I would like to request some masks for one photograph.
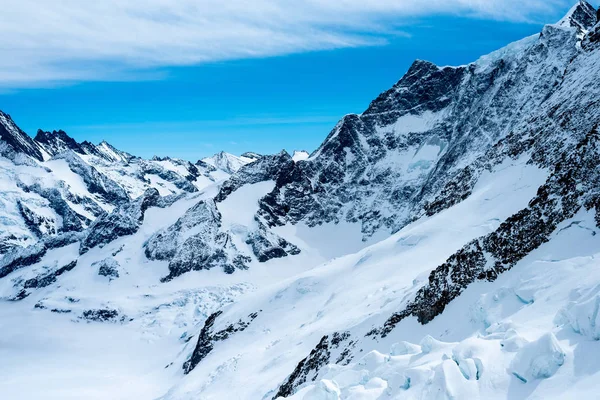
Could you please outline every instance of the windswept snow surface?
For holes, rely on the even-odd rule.
[[[506,162],[481,178],[469,199],[432,217],[420,219],[386,240],[369,246],[359,243],[360,228],[348,226],[345,232],[358,253],[339,257],[318,265],[337,253],[330,248],[337,238],[323,226],[321,237],[312,238],[301,226],[279,228],[278,234],[294,240],[304,251],[298,256],[252,264],[249,270],[227,275],[217,270],[194,272],[168,283],[158,283],[167,272],[166,262],[147,261],[141,246],[154,232],[175,222],[193,204],[216,195],[217,185],[188,196],[166,209],[150,208],[139,232],[79,256],[78,267],[64,275],[59,284],[43,288],[18,303],[0,303],[0,317],[4,323],[0,352],[0,391],[12,399],[153,399],[166,392],[162,399],[267,399],[273,397],[278,386],[324,335],[340,329],[363,335],[405,303],[426,281],[428,273],[469,240],[493,231],[503,220],[527,204],[548,174],[522,160]],[[595,250],[599,245],[592,213],[583,212],[571,221],[564,223],[551,240],[493,283],[475,283],[438,318],[424,327],[411,319],[402,322],[387,338],[377,341],[367,338],[358,344],[364,355],[347,365],[332,365],[294,394],[293,399],[470,398],[563,398],[567,387],[576,382],[579,395],[590,398],[595,392],[597,346],[595,324],[599,291],[593,283],[600,279]],[[221,343],[186,377],[180,367],[191,353],[204,320],[216,310],[224,310],[223,321],[240,320],[257,311],[259,315],[249,328]],[[272,187],[273,181],[245,186],[219,205],[225,227],[253,225],[251,205]],[[119,278],[112,280],[98,274],[98,263],[109,254],[118,262]],[[118,317],[105,323],[85,318],[85,310],[117,310]],[[77,257],[76,248],[62,248],[64,262]],[[0,289],[6,296],[15,280],[9,275]],[[60,258],[50,253],[33,268],[44,268],[47,260]]]
[[[199,193],[190,194],[166,209],[150,208],[139,231],[133,235],[120,238],[101,248],[94,248],[80,257],[77,244],[49,251],[39,262],[9,275],[0,281],[0,318],[3,328],[0,337],[0,393],[8,399],[154,399],[181,380],[181,365],[173,360],[180,358],[186,342],[193,343],[196,330],[210,314],[248,293],[297,275],[327,260],[324,248],[315,243],[306,244],[289,231],[286,236],[299,243],[302,254],[263,263],[253,262],[248,270],[228,275],[219,270],[191,272],[166,284],[159,281],[168,273],[167,262],[150,261],[144,256],[143,244],[154,232],[171,225],[194,204],[217,195],[218,185],[212,184]],[[248,246],[240,240],[246,230],[254,227],[259,198],[272,189],[274,182],[268,181],[243,187],[217,206],[223,217],[223,229],[230,229],[241,245]],[[60,281],[34,291],[26,298],[17,302],[5,300],[17,295],[23,282],[67,264],[77,259],[77,267],[61,276]],[[84,314],[90,310],[115,310],[119,315],[102,322],[88,318]],[[99,273],[99,267],[106,260],[117,268],[118,278],[111,279]],[[361,229],[354,227],[357,236]]]
[[[404,321],[383,341],[370,343],[371,347],[362,357],[345,366],[331,365],[317,380],[290,398],[296,399],[322,399],[327,385],[336,387],[341,396],[330,398],[390,399],[521,399],[525,398],[558,399],[597,398],[597,381],[600,377],[598,341],[589,335],[589,328],[597,317],[597,308],[587,306],[591,299],[595,299],[598,292],[597,282],[600,277],[597,229],[592,214],[583,212],[553,236],[552,240],[534,252],[494,283],[479,283],[470,288],[437,319],[424,327],[412,320]],[[588,329],[580,329],[580,321]]]
[[[411,319],[404,321],[387,337],[378,341],[365,337],[358,345],[365,356],[345,366],[333,365],[293,397],[299,399],[465,398],[521,398],[540,393],[543,399],[564,393],[566,380],[591,382],[593,378],[574,370],[575,344],[590,340],[575,332],[568,323],[558,326],[553,322],[557,313],[568,305],[574,291],[583,289],[582,302],[588,299],[585,276],[597,266],[592,256],[573,259],[568,249],[578,240],[587,250],[597,248],[593,215],[583,213],[579,223],[557,233],[550,243],[541,248],[496,282],[475,284],[438,319],[424,326]],[[435,216],[417,221],[386,240],[353,254],[338,258],[286,281],[244,296],[218,318],[214,330],[222,329],[228,321],[242,320],[252,313],[262,310],[250,327],[221,343],[175,388],[163,397],[168,400],[196,398],[211,399],[229,398],[250,399],[273,398],[278,386],[311,351],[323,336],[340,330],[363,336],[375,325],[380,325],[395,310],[400,309],[426,281],[429,272],[471,239],[493,231],[504,219],[526,205],[546,176],[546,172],[518,161],[504,164],[481,179],[467,200]],[[560,392],[553,389],[552,376],[564,378]],[[184,362],[194,347],[191,342],[180,356],[179,363]],[[514,373],[526,375],[530,381],[524,384]],[[589,355],[582,355],[581,362],[591,363]],[[573,274],[574,263],[582,266]]]

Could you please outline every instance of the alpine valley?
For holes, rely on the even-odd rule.
[[[252,399],[336,400],[341,399],[593,399],[600,391],[600,18],[593,6],[580,0],[561,21],[463,67],[441,67],[418,59],[392,88],[378,96],[362,114],[345,115],[315,152],[234,155],[223,153],[194,162],[167,157],[141,158],[109,145],[75,141],[63,130],[26,135],[7,114],[0,112],[0,399]]]

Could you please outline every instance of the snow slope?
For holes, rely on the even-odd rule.
[[[458,248],[473,238],[492,231],[502,220],[525,205],[546,177],[545,171],[518,162],[513,165],[505,165],[496,172],[482,179],[471,197],[463,203],[433,217],[410,225],[388,239],[356,253],[332,260],[305,273],[251,295],[245,296],[234,306],[226,309],[215,329],[227,326],[228,321],[245,320],[251,313],[262,310],[246,331],[234,335],[222,344],[216,344],[214,350],[164,399],[183,399],[197,397],[212,399],[224,398],[234,386],[234,399],[270,398],[275,395],[278,383],[283,381],[296,365],[319,341],[324,334],[362,324],[366,320],[386,317],[386,311],[396,309],[399,303],[421,286],[428,273]],[[186,349],[187,354],[193,349],[191,342]],[[510,202],[502,195],[510,192]],[[237,371],[254,371],[249,375]]]
[[[291,259],[277,259],[264,263],[253,261],[248,270],[229,275],[216,270],[187,273],[186,279],[176,279],[168,283],[160,283],[168,271],[166,262],[148,260],[144,254],[144,244],[155,232],[172,224],[193,205],[214,195],[219,187],[212,185],[201,192],[188,195],[167,208],[149,208],[138,233],[115,240],[101,248],[94,248],[83,255],[79,254],[77,244],[50,251],[37,263],[12,273],[0,281],[0,296],[5,299],[14,298],[28,280],[35,279],[77,259],[77,267],[61,275],[59,281],[35,290],[21,301],[0,301],[0,318],[6,322],[0,353],[4,361],[0,369],[0,391],[12,398],[77,399],[84,397],[91,399],[152,399],[164,392],[181,378],[180,368],[172,363],[181,346],[192,339],[192,332],[211,314],[244,294],[296,275],[326,260],[317,248],[304,248],[301,254]],[[244,231],[255,224],[253,216],[258,206],[257,201],[274,183],[264,182],[256,185],[245,187],[218,206],[223,216],[223,228]],[[115,278],[100,275],[100,267],[107,258],[114,260],[119,275]],[[116,315],[101,319],[88,312],[98,310],[114,310]],[[29,354],[36,359],[35,367],[22,361]],[[52,329],[39,329],[46,324],[52,324]],[[28,385],[33,378],[39,385]],[[248,198],[255,198],[253,206]],[[57,342],[56,346],[44,345]]]
[[[0,143],[0,164],[0,229],[0,255],[14,247],[23,247],[34,243],[43,235],[55,235],[63,231],[82,230],[104,212],[110,212],[117,206],[142,196],[145,191],[152,188],[157,189],[162,196],[180,195],[197,191],[228,178],[231,174],[202,163],[196,165],[184,160],[156,157],[151,160],[145,160],[117,149],[105,141],[96,146],[88,142],[78,143],[61,130],[50,132],[39,131],[33,140],[16,125],[8,115],[0,113],[0,129],[3,133]]]
[[[437,320],[426,327],[410,320],[397,327],[397,331],[380,343],[374,342],[362,357],[342,366],[336,364],[326,368],[315,384],[311,383],[290,398],[296,399],[350,398],[373,399],[388,398],[407,399],[436,398],[501,399],[542,398],[547,399],[596,398],[599,373],[597,358],[600,351],[590,328],[597,315],[592,304],[598,300],[598,243],[593,215],[582,213],[574,221],[570,221],[548,242],[496,282],[475,284]]]

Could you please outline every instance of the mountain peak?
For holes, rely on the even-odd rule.
[[[71,137],[63,130],[44,131],[39,128],[34,139],[35,142],[43,148],[49,155],[53,156],[66,150],[69,149],[81,154],[85,153],[80,144]]]
[[[564,27],[573,27],[582,30],[589,30],[597,23],[597,10],[585,0],[579,0],[569,11],[556,25]]]
[[[49,131],[45,131],[41,129],[38,129],[35,137],[34,138],[35,141],[46,144],[58,139],[65,141],[75,141],[70,137],[63,130],[55,131],[57,130]]]
[[[110,161],[113,161],[127,163],[132,159],[136,157],[124,151],[118,149],[113,146],[105,140],[102,140],[96,147],[98,151],[102,154],[104,158]]]
[[[234,155],[223,151],[217,153],[211,157],[208,157],[201,160],[205,163],[215,168],[230,174],[237,172],[242,166],[254,161],[240,157]]]
[[[39,161],[43,161],[44,157],[38,145],[23,131],[15,124],[10,115],[0,111],[0,142],[6,143],[11,150],[17,153],[23,153],[28,155]]]

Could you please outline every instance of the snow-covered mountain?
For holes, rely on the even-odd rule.
[[[344,116],[314,153],[233,156],[223,152],[194,164],[166,157],[142,160],[106,144],[77,143],[63,131],[41,132],[32,140],[5,114],[0,114],[0,253],[0,317],[5,323],[0,349],[0,391],[10,398],[187,399],[450,399],[595,398],[598,391],[600,345],[598,328],[600,232],[600,27],[594,7],[580,0],[560,22],[545,26],[540,34],[528,37],[462,67],[443,67],[417,60],[397,84],[374,100],[363,114]]]
[[[236,172],[243,166],[256,160],[261,157],[255,153],[245,153],[240,157],[224,152],[219,152],[211,157],[205,158],[201,160],[205,163],[210,165],[217,169],[225,172],[229,174],[232,174]]]
[[[0,186],[2,190],[0,197],[2,216],[0,227],[0,254],[4,254],[10,247],[30,245],[43,237],[73,231],[82,231],[99,216],[139,197],[148,189],[156,189],[161,196],[180,196],[186,193],[193,193],[228,177],[228,173],[201,162],[195,165],[185,160],[155,157],[151,160],[145,160],[117,149],[105,141],[97,145],[88,142],[78,143],[63,131],[46,132],[39,130],[33,139],[20,129],[8,115],[0,112]]]

